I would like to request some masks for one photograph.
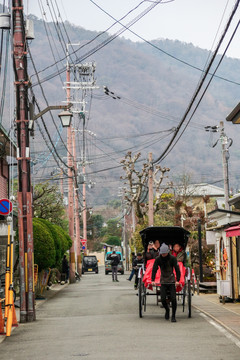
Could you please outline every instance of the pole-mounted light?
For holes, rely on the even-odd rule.
[[[69,127],[71,125],[71,121],[73,116],[72,112],[68,111],[70,110],[65,110],[58,114],[59,117],[62,123],[62,126],[65,127]]]

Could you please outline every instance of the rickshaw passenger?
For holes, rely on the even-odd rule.
[[[175,245],[174,243],[173,249],[171,253],[172,255],[176,257],[178,262],[182,262],[184,266],[185,264],[186,258],[186,254],[184,250],[181,246],[180,244],[176,243]]]
[[[155,240],[155,242],[151,241],[148,243],[147,252],[145,254],[145,262],[146,264],[148,260],[155,259],[158,255],[159,257],[159,252],[160,244],[159,240]]]
[[[152,285],[157,285],[154,283],[157,271],[159,266],[161,270],[161,276],[160,280],[161,288],[161,298],[162,304],[166,310],[165,315],[165,319],[168,320],[169,318],[169,307],[166,300],[167,292],[168,290],[170,293],[170,298],[172,305],[172,313],[171,322],[177,322],[175,317],[177,305],[176,296],[176,288],[179,284],[180,278],[180,272],[176,257],[169,254],[169,248],[164,242],[160,249],[160,256],[156,258],[153,266],[152,273]],[[177,281],[175,283],[175,276],[173,271],[173,267],[175,269]]]

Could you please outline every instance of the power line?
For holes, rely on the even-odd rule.
[[[76,62],[79,61],[81,62],[101,49],[107,45],[115,39],[124,32],[126,31],[125,27],[124,27],[118,31],[113,35],[107,39],[90,50],[81,57],[77,58]],[[126,25],[129,27],[133,25],[149,12],[157,5],[160,3],[156,3],[151,5]],[[41,83],[45,82],[53,78],[59,74],[55,72],[55,73],[49,75],[41,80]],[[85,44],[75,51],[74,53],[76,52],[85,46],[87,45]],[[36,75],[39,76],[40,70],[37,75],[36,71],[32,76]],[[35,86],[39,83],[35,83],[31,86]],[[48,67],[48,68],[53,66],[56,64],[52,64],[52,65]],[[59,72],[61,72],[65,71],[65,69],[63,69]],[[86,43],[89,44],[90,42]],[[44,69],[45,71],[47,68]],[[74,52],[70,53],[73,54],[73,53]]]
[[[82,45],[77,49],[72,52],[71,54],[77,53],[80,50],[86,46],[90,44],[99,37],[104,34],[114,26],[118,22],[115,22],[109,27],[105,30],[98,34],[92,39],[86,43]],[[126,17],[132,12],[138,8],[144,1],[141,1],[136,7],[131,10],[120,19],[121,20],[122,20]],[[38,73],[39,73],[43,72],[52,67],[56,64],[55,63],[48,66],[43,69],[38,71]],[[58,62],[65,60],[66,60],[67,57],[65,55],[64,58],[60,59]],[[32,76],[36,75],[37,74],[33,74]]]
[[[110,17],[122,26],[126,28],[126,30],[127,30],[146,43],[152,47],[158,50],[164,54],[183,64],[188,66],[203,73],[205,72],[205,70],[200,68],[185,61],[177,57],[162,49],[156,45],[149,41],[144,38],[135,32],[126,25],[126,26],[106,11],[92,0],[90,0],[91,2],[107,15]],[[238,82],[231,80],[225,78],[217,75],[215,75],[215,77],[225,81],[228,82],[232,83],[236,85],[240,85]],[[212,75],[211,73],[208,74]]]
[[[222,43],[229,28],[233,18],[239,5],[240,0],[237,0],[233,10],[228,21],[224,31],[220,39],[211,59],[205,73],[204,74],[188,106],[186,111],[177,128],[171,140],[166,148],[162,154],[154,161],[153,160],[153,164],[157,164],[167,156],[171,150],[170,147],[173,145],[173,148],[174,147],[182,135],[189,123],[197,109],[206,92],[206,91],[210,84],[213,78],[214,74],[212,74],[207,86],[196,106],[193,113],[183,131],[179,138],[175,143],[174,146],[173,143],[186,119],[198,95],[199,94],[204,82],[215,59],[218,51]],[[228,48],[237,29],[239,25],[239,21],[238,23],[223,55],[220,60],[218,65],[216,68],[214,73],[216,72],[219,66],[222,61],[227,49]]]
[[[135,101],[129,99],[122,96],[116,95],[116,93],[111,91],[105,86],[104,87],[104,93],[115,100],[123,101],[125,103],[130,106],[132,106],[140,110],[155,116],[171,121],[178,122],[180,121],[178,119],[174,117],[164,113],[160,111],[141,104]],[[199,123],[193,123],[193,125],[192,126],[199,129],[204,130],[203,126],[198,124]]]

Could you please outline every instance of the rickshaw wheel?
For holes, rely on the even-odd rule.
[[[138,289],[139,305],[139,317],[142,318],[142,308],[143,304],[142,291],[142,278],[140,278],[139,280],[138,287],[139,285]]]
[[[191,296],[192,298],[191,289],[191,283],[189,279],[188,282],[188,288],[187,286],[188,295],[187,293],[188,299],[188,318],[191,318]]]
[[[185,309],[186,295],[186,291],[187,277],[185,277],[185,281],[183,289],[183,298],[182,299],[183,311],[183,313]]]
[[[138,296],[139,298],[139,317],[142,318],[142,314],[143,310],[146,311],[146,289],[143,282],[142,281],[142,276],[139,280]]]

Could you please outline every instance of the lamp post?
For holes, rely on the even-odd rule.
[[[72,105],[71,103],[67,105],[51,105],[47,106],[44,110],[41,111],[37,114],[33,116],[33,120],[35,121],[36,120],[40,117],[42,116],[49,111],[52,110],[62,109],[66,111],[62,111],[59,115],[60,119],[61,119],[63,127],[64,126],[70,126],[70,124],[68,125],[63,125],[63,121],[66,122],[66,118],[68,118],[68,122],[69,120],[71,121],[69,118],[70,117],[71,119],[73,115],[72,114],[69,110]]]

